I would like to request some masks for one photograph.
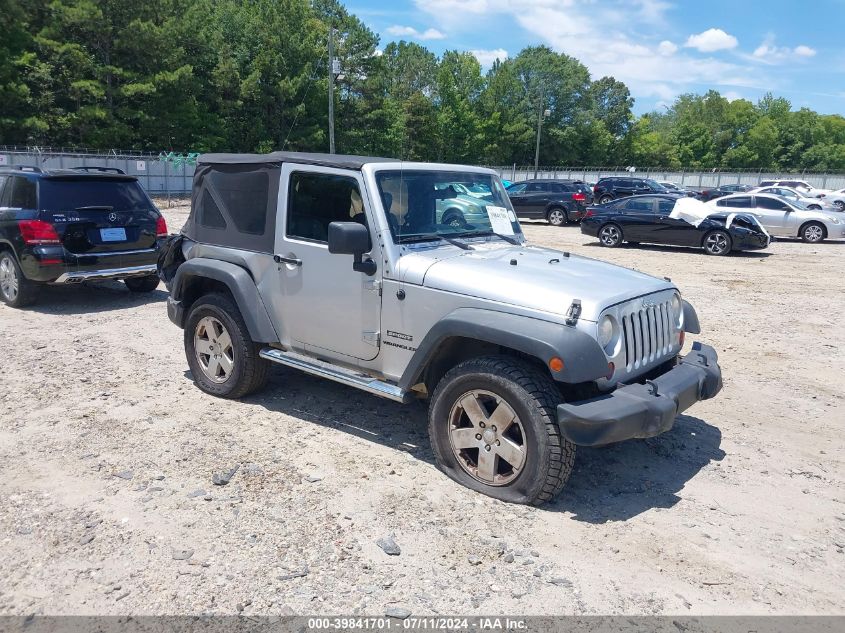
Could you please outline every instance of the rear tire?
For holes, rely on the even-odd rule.
[[[569,221],[568,216],[564,208],[559,207],[552,207],[547,214],[547,220],[550,225],[558,227],[565,224]]]
[[[8,251],[0,251],[0,299],[8,306],[18,308],[28,306],[35,302],[40,290],[40,285],[27,279],[24,275],[13,254]]]
[[[259,352],[261,346],[251,340],[248,329],[238,308],[229,297],[221,294],[209,294],[199,298],[192,306],[185,324],[184,339],[187,360],[197,386],[205,392],[219,397],[236,399],[261,389],[267,383],[270,362],[260,357]]]
[[[603,195],[599,200],[599,204],[607,204],[613,200],[613,197],[609,195]]]
[[[732,249],[732,240],[730,236],[726,231],[716,230],[705,235],[703,242],[703,247],[706,254],[716,256],[724,256],[729,254]]]
[[[801,227],[799,234],[802,240],[806,243],[820,243],[825,239],[826,235],[825,227],[820,222],[809,222]]]
[[[157,275],[148,275],[150,276],[138,277],[133,277],[124,279],[124,283],[131,292],[140,293],[146,293],[154,291],[158,287],[160,280]]]
[[[554,498],[563,488],[574,466],[575,445],[564,438],[557,423],[556,408],[562,399],[555,383],[538,369],[523,361],[504,356],[489,356],[470,359],[455,366],[440,380],[432,397],[429,410],[429,433],[438,468],[455,481],[476,491],[507,502],[538,505]]]
[[[836,200],[832,203],[838,208],[839,211],[845,211],[845,201],[841,200]]]
[[[621,227],[614,223],[610,223],[600,227],[598,234],[600,244],[605,247],[614,248],[618,247],[622,244],[624,237]]]

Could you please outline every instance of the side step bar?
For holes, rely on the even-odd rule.
[[[406,403],[413,399],[411,394],[396,385],[375,379],[365,374],[343,368],[292,352],[285,352],[274,348],[266,347],[261,350],[259,354],[263,358],[273,362],[300,370],[312,375],[324,378],[402,403]]]

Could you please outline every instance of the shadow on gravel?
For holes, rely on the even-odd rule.
[[[120,281],[106,281],[104,282],[89,282],[80,284],[47,286],[42,287],[35,305],[24,308],[24,310],[48,314],[87,314],[136,307],[150,303],[164,302],[168,295],[164,285],[149,293],[133,293]],[[162,305],[163,314],[167,313]]]
[[[294,369],[274,365],[267,387],[261,392],[245,398],[244,402],[260,405],[270,411],[283,413],[307,422],[342,431],[368,441],[410,454],[415,458],[434,464],[434,459],[428,439],[427,420],[427,409],[424,403],[413,403],[402,405],[323,378],[314,377]],[[192,379],[189,371],[185,374]]]
[[[601,448],[578,447],[575,467],[565,489],[556,501],[544,507],[548,510],[571,512],[574,520],[595,523],[626,520],[654,508],[670,508],[680,500],[676,493],[704,467],[712,461],[721,461],[726,453],[720,448],[721,430],[695,417],[680,415],[670,431],[654,438],[627,441]]]
[[[656,252],[677,253],[691,254],[698,253],[703,257],[709,257],[702,248],[681,246],[646,244],[639,244],[635,245],[624,243],[621,248],[628,250],[636,250]],[[750,250],[748,251],[733,251],[726,256],[733,258],[767,258],[774,254],[763,250]],[[587,247],[604,248],[599,241],[593,241],[583,244]]]

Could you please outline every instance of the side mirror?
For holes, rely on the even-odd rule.
[[[331,222],[328,227],[328,251],[333,254],[353,254],[353,270],[364,273],[370,276],[375,274],[377,268],[376,263],[372,260],[363,261],[362,255],[371,249],[370,235],[367,227],[356,222]]]

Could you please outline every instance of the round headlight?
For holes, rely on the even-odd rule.
[[[610,315],[606,315],[599,321],[598,328],[598,342],[608,355],[612,356],[617,340],[617,328],[614,320]]]
[[[674,294],[671,300],[671,307],[676,327],[680,328],[683,323],[683,312],[681,299],[678,294]]]

